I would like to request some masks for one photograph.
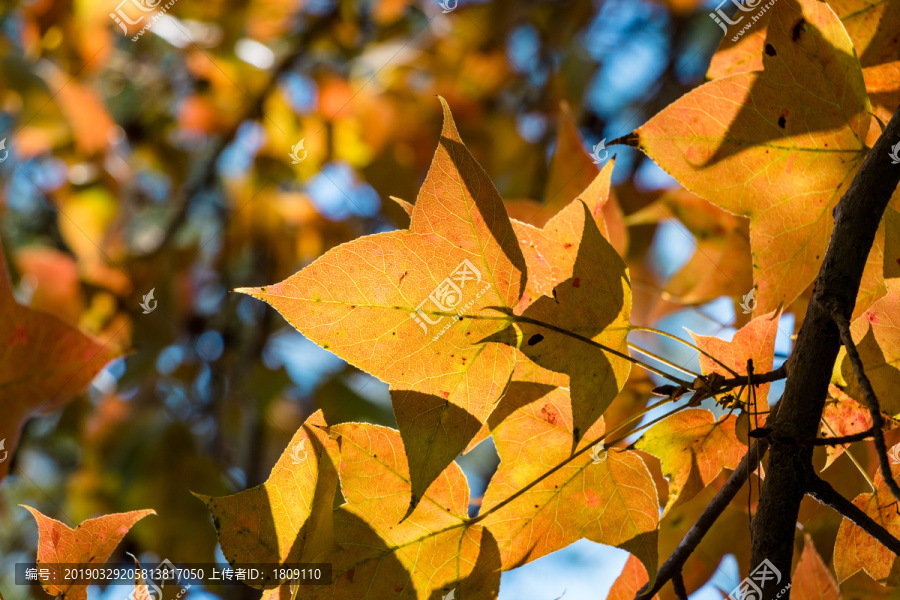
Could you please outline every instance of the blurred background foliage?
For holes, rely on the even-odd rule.
[[[37,528],[19,503],[28,503],[72,526],[91,516],[148,507],[159,513],[136,526],[113,559],[130,550],[148,564],[163,556],[177,563],[221,560],[206,508],[188,492],[223,495],[261,483],[305,416],[321,408],[329,422],[357,420],[393,425],[387,387],[308,341],[266,305],[228,290],[280,281],[343,241],[408,225],[406,214],[389,196],[414,201],[437,144],[441,115],[437,94],[449,100],[463,139],[512,208],[552,201],[551,163],[577,160],[556,141],[568,126],[582,151],[625,134],[702,80],[722,32],[708,16],[711,4],[690,0],[462,1],[448,14],[436,0],[179,0],[140,14],[131,0],[6,0],[0,9],[0,132],[10,156],[0,166],[0,235],[21,303],[52,313],[117,347],[124,355],[102,372],[87,393],[58,412],[30,421],[0,496],[0,585],[6,600],[46,597],[39,589],[13,585],[12,565],[33,560]],[[635,294],[634,321],[684,335],[683,324],[699,334],[728,336],[749,317],[733,307],[752,286],[746,223],[684,192],[646,157],[629,148],[615,147],[614,187],[625,230],[618,246],[627,256]],[[584,542],[505,576],[501,598],[551,598],[568,588],[568,598],[601,598],[624,563],[625,553]],[[489,441],[461,459],[477,504],[498,461]],[[615,422],[646,405],[653,382],[638,370],[606,419]],[[680,345],[642,336],[641,344],[696,370],[697,362]],[[235,586],[189,592],[189,597],[256,598],[259,592]],[[152,289],[158,308],[145,315],[138,304]],[[111,16],[119,9],[142,23],[118,25]],[[292,162],[290,152],[301,139],[303,162]],[[112,598],[125,597],[120,588],[90,593]],[[722,588],[738,574],[731,558]],[[717,567],[718,559],[697,575],[702,583]],[[790,345],[786,334],[779,342],[780,362]],[[154,17],[152,29],[135,34]],[[790,315],[782,331],[793,333]]]

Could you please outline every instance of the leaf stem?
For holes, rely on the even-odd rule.
[[[633,350],[651,358],[673,369],[695,378],[699,377],[699,375],[666,359],[640,347],[628,341],[628,347]]]
[[[706,356],[733,375],[734,377],[738,377],[741,375],[736,371],[720,361],[718,359],[701,348],[679,337],[664,331],[649,327],[637,326],[632,325],[629,329],[637,331],[643,331],[655,334],[681,343]]]

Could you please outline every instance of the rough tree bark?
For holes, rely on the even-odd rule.
[[[812,462],[813,446],[777,443],[778,438],[808,439],[816,437],[832,371],[840,346],[839,332],[831,316],[833,310],[849,318],[853,310],[864,267],[883,213],[900,179],[900,165],[892,164],[889,155],[893,144],[900,141],[900,109],[898,109],[834,211],[835,225],[795,347],[788,361],[785,391],[780,401],[777,416],[768,425],[772,431],[769,461],[757,511],[752,523],[752,543],[751,570],[767,559],[781,572],[781,580],[770,579],[763,584],[763,598],[772,599],[785,588],[790,579],[796,524],[801,501],[805,493],[805,475]]]

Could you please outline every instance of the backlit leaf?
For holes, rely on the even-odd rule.
[[[367,236],[334,248],[309,266],[277,285],[238,290],[268,302],[304,335],[344,359],[389,383],[396,417],[411,464],[412,490],[410,509],[415,506],[428,486],[467,445],[484,423],[505,388],[515,363],[512,348],[481,341],[508,325],[502,315],[485,307],[513,307],[518,303],[526,278],[525,263],[503,204],[488,177],[462,144],[448,107],[444,101],[444,125],[439,146],[412,212],[410,229]],[[463,320],[457,313],[488,318]]]
[[[703,409],[686,409],[667,418],[647,430],[634,446],[658,457],[661,462],[663,473],[669,481],[669,495],[665,512],[678,504],[689,500],[716,478],[723,469],[735,469],[748,448],[736,438],[735,429],[736,416],[727,416],[717,420],[710,411]]]
[[[900,570],[894,566],[898,557],[888,549],[846,518],[843,518],[835,540],[834,553],[834,567],[838,582],[842,582],[861,570],[883,585],[896,586],[900,583]],[[875,474],[874,480],[877,491],[858,495],[852,502],[895,537],[900,536],[900,513],[897,509],[897,501],[887,487],[879,469]],[[892,475],[895,479],[900,475],[900,463],[892,459],[891,469]],[[890,451],[891,456],[896,456],[900,446],[894,446]]]
[[[607,597],[607,600],[632,600],[636,597],[637,593],[648,581],[648,576],[645,568],[638,558],[633,555],[629,555],[622,572],[613,584]],[[659,596],[655,594],[651,600],[659,600]]]
[[[319,410],[310,417],[295,434],[265,483],[230,496],[212,497],[195,494],[210,510],[223,554],[230,563],[286,565],[315,562],[333,549],[333,507],[338,478],[337,472],[338,452],[337,444],[324,432],[325,422]]]
[[[35,415],[48,413],[58,409],[87,387],[99,371],[115,356],[115,352],[54,316],[19,305],[15,300],[5,258],[0,249],[0,411],[4,417],[0,421],[0,440],[5,440],[5,448],[11,457],[17,445],[25,422]],[[8,474],[12,460],[0,461],[0,482]]]
[[[386,598],[433,600],[454,591],[457,599],[496,598],[499,587],[500,563],[496,543],[483,525],[469,522],[467,515],[469,492],[465,476],[454,462],[432,483],[411,515],[400,523],[406,512],[411,484],[400,435],[395,430],[368,424],[349,423],[332,427],[331,431],[338,436],[341,449],[341,486],[346,503],[335,512],[335,536],[342,549],[326,558],[333,566],[333,585],[301,586],[297,596],[302,599],[357,600],[379,600]],[[288,585],[268,594],[266,598],[290,599]]]
[[[591,340],[624,354],[627,350],[627,334],[631,304],[631,290],[625,263],[600,233],[586,206],[581,201],[575,201],[546,224],[543,230],[531,229],[528,253],[543,259],[547,265],[545,271],[553,283],[559,281],[547,296],[547,286],[535,288],[531,294],[544,293],[522,311],[522,317],[536,322],[522,322],[495,338],[518,347],[526,356],[545,369],[567,374],[570,379],[572,410],[574,417],[574,443],[578,443],[591,425],[596,422],[622,388],[630,372],[631,362],[585,341]],[[575,338],[559,330],[574,334],[584,339]]]
[[[536,384],[514,382],[501,405],[505,413],[492,415],[491,420],[498,423],[492,430],[501,462],[486,491],[481,510],[484,525],[497,539],[504,569],[514,568],[563,548],[581,538],[622,548],[637,556],[655,578],[657,568],[657,529],[659,518],[656,487],[644,462],[636,453],[618,449],[600,450],[587,444],[604,433],[603,421],[596,422],[577,448],[580,454],[570,460],[573,435],[570,403],[565,389]]]
[[[806,535],[803,550],[792,577],[791,590],[792,596],[806,600],[839,600],[840,596],[838,585],[817,551],[810,535]]]
[[[103,565],[133,525],[146,516],[157,513],[152,510],[142,510],[107,515],[86,520],[73,529],[58,521],[45,516],[36,509],[23,505],[34,517],[38,526],[39,534],[37,556],[37,567],[50,569],[52,579],[63,580],[63,574],[59,565]],[[43,588],[48,594],[69,600],[87,600],[87,585],[75,585],[64,583],[42,583]]]
[[[859,62],[842,23],[825,3],[814,0],[781,0],[774,5],[763,54],[764,71],[731,75],[700,86],[673,103],[624,140],[638,147],[689,190],[736,215],[750,216],[750,235],[759,310],[769,312],[796,299],[816,276],[833,226],[831,211],[848,186],[865,155],[870,108]]]

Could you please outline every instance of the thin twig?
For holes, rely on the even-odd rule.
[[[850,359],[856,377],[863,391],[872,420],[872,428],[873,438],[883,478],[888,488],[896,499],[900,501],[900,488],[892,476],[891,465],[888,455],[883,433],[884,423],[878,399],[866,374],[857,348],[853,340],[848,319],[838,310],[832,308],[831,315],[839,331],[841,340]]]
[[[679,571],[672,576],[672,582],[675,593],[678,600],[688,600],[688,595],[685,586],[682,573],[683,572]]]
[[[645,585],[637,594],[634,600],[649,600],[671,579],[682,572],[684,565],[705,535],[734,498],[766,452],[769,444],[766,440],[758,440],[752,444],[737,467],[682,540],[676,549],[659,569],[654,585],[648,589]]]
[[[843,445],[864,440],[874,435],[873,429],[871,428],[861,432],[840,437],[821,438],[817,438],[806,440],[798,440],[798,442],[806,445],[821,446]]]
[[[841,495],[827,482],[819,478],[810,468],[806,478],[806,494],[819,502],[832,508],[859,527],[868,534],[897,555],[900,556],[900,541],[853,503]]]

